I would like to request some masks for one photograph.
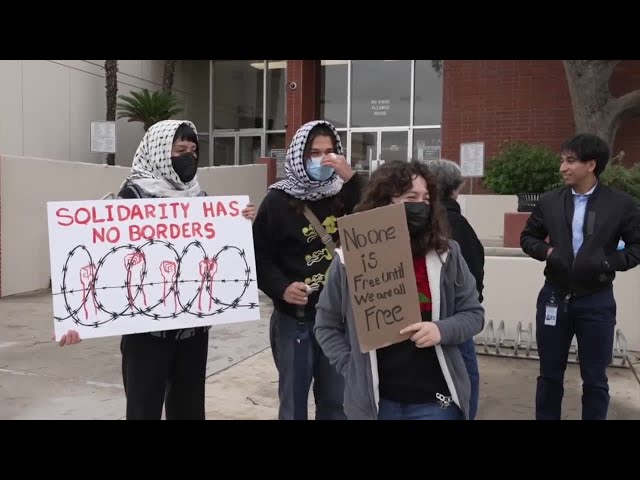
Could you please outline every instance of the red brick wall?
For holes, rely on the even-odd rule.
[[[498,145],[507,139],[541,143],[555,149],[574,131],[570,99],[563,66],[560,60],[546,61],[522,60],[476,60],[472,61],[446,60],[443,69],[443,108],[442,157],[459,162],[460,142],[485,141],[485,160],[496,153]],[[474,179],[473,193],[491,193],[482,185],[482,179]]]
[[[496,153],[498,145],[505,140],[517,140],[542,144],[557,150],[562,142],[575,133],[571,103],[564,68],[560,60],[479,60],[471,61],[449,60],[444,62],[443,77],[443,112],[442,157],[459,162],[459,150],[461,142],[485,141],[485,159],[489,158]],[[634,118],[624,122],[618,133],[614,150],[624,149],[629,162],[640,160],[640,119]],[[620,64],[614,73],[611,83],[612,93],[616,96],[633,89],[640,88],[640,61],[625,61]],[[483,185],[481,179],[475,179],[473,186],[473,193],[490,193]]]

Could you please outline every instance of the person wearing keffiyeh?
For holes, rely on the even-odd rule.
[[[338,241],[337,218],[350,213],[359,201],[363,182],[360,176],[347,163],[340,137],[332,124],[322,119],[306,123],[298,129],[286,153],[285,179],[271,185],[260,207],[253,226],[258,286],[273,301],[274,309],[270,324],[270,340],[273,357],[279,373],[279,419],[307,419],[307,408],[310,386],[313,379],[316,410],[315,419],[345,419],[342,407],[344,380],[330,364],[314,338],[315,305],[326,280],[326,273],[333,257],[332,249],[323,243],[303,212],[306,204],[335,242]]]
[[[138,419],[161,420],[164,405],[167,420],[205,420],[205,379],[210,327],[205,326],[123,335],[120,347],[122,358],[122,371],[126,400],[126,420]],[[199,157],[199,143],[195,126],[192,122],[184,120],[163,120],[151,126],[140,143],[133,159],[131,173],[122,184],[117,197],[122,199],[195,197],[208,195],[201,189],[197,176]],[[60,338],[60,346],[81,342],[77,331],[71,330]],[[244,217],[252,220],[255,216],[255,206],[249,203],[241,212]]]

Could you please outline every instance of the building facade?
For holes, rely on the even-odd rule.
[[[511,140],[540,143],[553,149],[574,132],[572,108],[561,60],[446,60],[437,69],[431,60],[181,60],[177,65],[173,91],[182,101],[184,111],[178,116],[194,121],[200,133],[202,165],[241,165],[255,163],[259,157],[278,157],[278,176],[282,176],[286,146],[298,127],[306,121],[324,117],[338,128],[349,161],[356,169],[369,173],[382,161],[418,159],[424,161],[441,157],[459,161],[461,143],[485,142],[485,159],[495,154],[501,142]],[[106,155],[90,151],[90,121],[105,119],[105,86],[102,60],[42,61],[0,61],[0,147],[1,153],[104,164]],[[139,60],[119,60],[118,95],[140,88],[161,89],[163,61]],[[128,166],[144,133],[141,123],[119,119],[116,124],[116,164]],[[614,150],[625,150],[629,163],[640,155],[640,122],[637,117],[626,119],[619,131]],[[640,61],[623,61],[610,82],[615,96],[640,87]],[[480,178],[468,183],[474,194],[486,192]]]

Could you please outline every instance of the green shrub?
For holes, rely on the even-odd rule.
[[[560,161],[560,156],[546,147],[518,142],[506,142],[495,156],[490,158],[486,170],[484,180],[486,185],[498,194],[541,193],[560,185],[561,177],[559,173]]]
[[[612,159],[605,170],[600,176],[600,180],[603,184],[627,193],[640,202],[640,164],[636,163],[630,168],[624,167],[621,163],[624,156],[624,152],[622,152]]]

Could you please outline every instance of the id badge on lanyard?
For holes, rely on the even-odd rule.
[[[553,293],[547,305],[546,303],[545,312],[545,316],[544,325],[556,326],[557,321],[557,317],[558,307],[556,303]]]

